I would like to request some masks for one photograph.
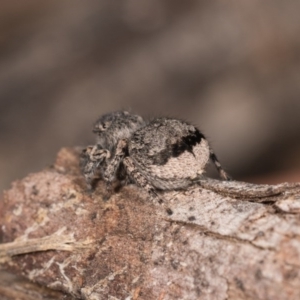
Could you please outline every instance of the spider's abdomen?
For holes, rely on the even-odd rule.
[[[163,118],[165,119],[155,119],[146,126],[135,132],[129,142],[129,155],[133,160],[143,174],[156,188],[163,189],[174,189],[183,188],[191,184],[193,179],[202,174],[210,156],[209,147],[207,141],[197,128],[189,124],[179,120]]]

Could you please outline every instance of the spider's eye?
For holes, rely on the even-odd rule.
[[[105,122],[101,121],[103,122],[99,122],[94,125],[94,127],[93,132],[98,134],[102,134],[100,133],[105,131],[110,127],[111,123],[112,122]]]
[[[109,121],[105,121],[99,124],[99,126],[100,130],[104,131],[106,130],[111,126],[112,122],[111,120],[107,120]]]
[[[99,124],[95,124],[93,131],[95,133],[99,133],[105,130],[106,126],[104,124],[100,123]]]

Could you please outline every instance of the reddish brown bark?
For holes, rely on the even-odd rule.
[[[151,202],[143,191],[134,186],[128,186],[116,191],[108,200],[103,200],[107,194],[103,183],[99,182],[94,192],[88,192],[78,166],[78,150],[62,148],[53,167],[28,176],[20,181],[13,183],[12,188],[4,193],[0,206],[0,218],[1,232],[0,259],[1,267],[20,275],[49,289],[37,292],[42,299],[51,299],[47,292],[61,291],[70,298],[91,299],[154,299],[300,299],[300,189],[298,184],[285,184],[277,186],[258,186],[237,182],[230,183],[213,181],[202,182],[182,192],[169,192],[161,195],[165,200],[164,206]],[[5,299],[12,299],[5,288],[5,283],[0,284],[0,291]],[[172,210],[172,216],[166,212],[166,206]],[[9,290],[13,296],[16,289],[12,286]]]

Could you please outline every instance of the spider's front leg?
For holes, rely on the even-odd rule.
[[[105,170],[103,174],[103,177],[106,183],[107,187],[108,191],[109,189],[110,191],[112,182],[116,180],[118,171],[121,163],[126,155],[127,149],[127,141],[124,139],[118,141],[114,156],[111,159],[106,161],[106,166]]]
[[[82,172],[86,180],[89,189],[92,189],[92,181],[97,177],[101,177],[101,170],[105,165],[110,156],[110,152],[108,150],[104,149],[99,145],[94,145],[96,146],[89,146],[82,151],[81,156],[81,166]]]

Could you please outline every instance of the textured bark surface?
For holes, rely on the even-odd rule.
[[[42,288],[31,283],[24,289],[19,278],[14,277],[8,281],[16,283],[8,289],[6,273],[1,273],[0,291],[1,299],[13,299],[17,292],[25,294],[18,299],[31,299],[30,293],[36,293],[35,299],[217,299],[300,299],[300,184],[283,184],[275,186],[255,185],[238,182],[202,181],[185,191],[168,192],[161,195],[166,201],[163,206],[150,201],[143,191],[134,186],[122,187],[108,199],[103,182],[99,182],[94,192],[88,192],[78,167],[78,151],[74,149],[62,149],[59,153],[54,166],[14,183],[9,191],[5,192],[0,203],[0,223],[1,227],[0,264],[1,268],[25,277],[34,283],[38,283]]]

